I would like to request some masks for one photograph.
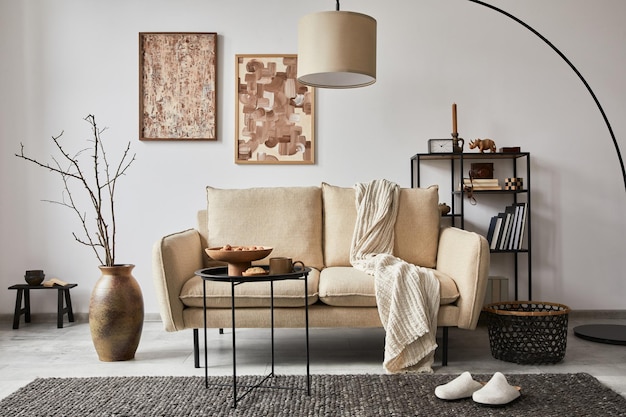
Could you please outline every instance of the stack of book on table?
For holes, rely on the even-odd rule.
[[[527,203],[516,203],[516,204],[506,207],[505,211],[491,218],[487,239],[490,245],[490,249],[495,250],[517,250],[521,249],[524,233],[527,215]]]
[[[502,186],[499,184],[499,180],[497,178],[489,179],[477,179],[463,178],[463,187],[470,187],[473,191],[486,190],[502,190]]]

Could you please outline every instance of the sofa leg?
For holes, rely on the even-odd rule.
[[[442,349],[442,366],[447,366],[448,364],[448,329],[450,329],[446,326],[442,328],[443,332]]]
[[[224,329],[223,328],[219,328],[219,334],[224,334]]]
[[[194,328],[193,331],[194,359],[194,367],[196,368],[200,368],[200,364],[199,343],[199,333],[197,328]]]

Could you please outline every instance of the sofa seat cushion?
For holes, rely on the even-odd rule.
[[[236,307],[270,307],[270,282],[249,282],[235,286],[236,303]],[[304,307],[304,280],[294,280],[274,281],[274,307]],[[231,284],[227,282],[206,281],[207,308],[231,308]],[[183,285],[179,298],[186,307],[203,307],[203,280],[198,276],[194,276]],[[319,270],[312,269],[308,276],[307,303],[311,305],[318,301]]]
[[[319,298],[323,303],[333,306],[368,307],[376,307],[375,282],[374,277],[352,267],[330,267],[325,269],[320,273],[319,284]],[[454,303],[459,297],[458,289],[453,279],[447,275],[436,270],[434,270],[435,277],[440,281],[440,305],[445,305]]]
[[[207,246],[212,247],[220,247],[226,245],[256,245],[269,246],[274,248],[269,257],[289,257],[302,262],[307,266],[319,269],[323,268],[322,231],[322,199],[320,187],[311,186],[309,187],[274,187],[239,189],[222,189],[207,187]],[[268,264],[268,258],[256,262],[256,264]]]
[[[432,186],[428,188],[401,188],[399,197],[397,218],[394,229],[394,255],[411,263],[424,267],[435,268],[440,228],[440,211],[438,207],[438,186]],[[344,188],[322,183],[322,190],[324,217],[324,258],[326,267],[343,266],[350,266],[350,250],[357,218],[356,193],[354,188]]]

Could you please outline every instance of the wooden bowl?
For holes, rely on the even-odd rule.
[[[263,247],[263,249],[257,250],[223,250],[221,247],[207,248],[206,251],[209,257],[215,260],[227,262],[249,262],[261,259],[269,255],[273,249],[272,247]]]

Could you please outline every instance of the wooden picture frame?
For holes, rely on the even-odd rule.
[[[297,82],[297,54],[275,55],[260,55],[238,54],[235,58],[236,77],[235,94],[235,162],[239,164],[315,164],[315,139],[314,135],[315,117],[315,89]]]
[[[170,32],[166,33],[140,32],[139,40],[139,140],[217,140],[217,34],[213,32]]]

